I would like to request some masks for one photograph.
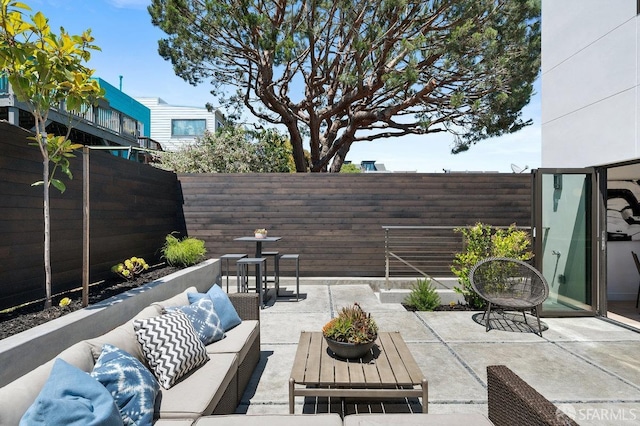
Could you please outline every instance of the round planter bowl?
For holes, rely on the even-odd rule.
[[[375,340],[371,342],[365,343],[352,343],[340,342],[324,337],[328,345],[330,350],[337,356],[341,358],[348,359],[353,359],[360,358],[369,353],[371,349],[375,343]]]
[[[267,234],[260,233],[256,233],[254,234],[255,238],[261,239],[266,238]]]

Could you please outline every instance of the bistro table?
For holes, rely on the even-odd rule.
[[[234,238],[234,241],[245,242],[256,242],[255,258],[259,258],[263,257],[262,254],[262,243],[276,242],[282,239],[282,237],[268,237],[258,238],[254,237],[244,237]],[[257,287],[261,285],[261,278],[259,274],[257,267],[256,269],[256,291],[259,291],[259,287]]]
[[[240,237],[234,239],[234,241],[247,242],[255,242],[256,244],[255,258],[259,258],[262,257],[262,242],[276,242],[282,239],[282,237],[265,237],[261,238],[251,237]]]

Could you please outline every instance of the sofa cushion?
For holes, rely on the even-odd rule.
[[[123,422],[117,407],[112,397],[105,387],[95,380],[87,373],[69,364],[60,358],[54,362],[49,378],[34,402],[21,419],[20,424],[25,426],[50,425],[67,425],[88,426],[92,425],[117,426],[122,426]]]
[[[162,419],[196,419],[201,416],[211,414],[220,401],[227,388],[235,384],[235,377],[238,367],[237,354],[209,354],[209,362],[191,372],[185,379],[178,382],[168,390],[161,388],[156,405],[156,417]]]
[[[168,299],[161,301],[152,303],[152,307],[154,305],[161,307],[159,308],[175,307],[188,305],[191,303],[187,295],[189,293],[197,293],[198,291],[196,287],[193,286],[188,288],[182,292]]]
[[[185,420],[187,419],[159,419],[152,425],[157,426],[192,426],[194,421],[193,419]]]
[[[159,391],[159,385],[153,374],[138,360],[133,356],[112,345],[106,344],[90,375],[102,384],[109,391],[117,405],[125,424],[136,426],[151,425],[153,421],[155,399]]]
[[[226,333],[226,337],[222,340],[206,346],[207,353],[239,353],[239,363],[242,363],[256,338],[258,337],[260,330],[258,321],[243,321],[241,324]]]
[[[391,424],[400,424],[410,426],[467,426],[471,425],[476,426],[490,426],[494,424],[485,416],[479,413],[462,413],[440,414],[410,413],[412,414],[401,413],[391,414],[375,414],[357,414],[344,416],[344,426],[385,426]]]
[[[46,363],[27,373],[4,387],[0,388],[0,425],[17,425],[23,415],[32,403],[33,403],[49,377],[55,361],[55,359]],[[65,360],[68,363],[84,371],[89,372],[93,368],[94,360],[90,346],[84,341],[75,344],[65,350],[58,355],[58,358]]]
[[[148,362],[136,337],[133,322],[136,319],[142,319],[155,317],[161,315],[163,309],[158,305],[153,305],[145,308],[131,320],[102,335],[86,341],[91,347],[94,359],[97,360],[100,355],[105,344],[110,344],[132,355],[148,367]]]
[[[162,314],[162,307],[158,305],[154,304],[151,305],[146,307],[133,317],[132,320],[138,319],[142,319],[154,317]]]
[[[219,285],[215,284],[205,294],[199,293],[187,293],[189,302],[192,303],[206,296],[208,296],[213,301],[215,309],[222,323],[225,332],[231,329],[241,323],[241,319],[238,314],[228,296]]]
[[[250,415],[226,415],[206,416],[199,419],[194,423],[194,426],[297,426],[303,424],[306,426],[342,426],[342,421],[340,417],[337,413],[324,413],[311,415],[305,414],[292,415],[272,414]]]
[[[199,339],[186,315],[180,312],[174,312],[157,317],[133,320],[136,336],[153,371],[161,386],[168,390],[179,379],[193,369],[202,365],[208,361],[206,350],[204,345]]]
[[[205,297],[187,306],[173,307],[164,308],[166,312],[174,312],[179,311],[184,313],[188,317],[201,341],[206,345],[222,339],[225,334],[219,317],[215,311],[213,302],[210,298]]]

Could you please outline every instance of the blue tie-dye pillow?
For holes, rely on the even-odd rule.
[[[97,380],[102,383],[113,397],[119,410],[125,425],[133,425],[137,426],[152,425],[153,420],[155,399],[160,389],[159,384],[152,373],[136,358],[128,353],[110,344],[105,344],[91,374]]]
[[[165,308],[165,312],[173,312],[178,311],[182,312],[188,317],[194,328],[200,340],[206,345],[222,339],[225,335],[221,321],[214,307],[213,301],[209,298],[205,297],[194,302],[187,306]]]

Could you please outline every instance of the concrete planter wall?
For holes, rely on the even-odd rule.
[[[156,301],[167,299],[194,285],[201,292],[206,291],[215,282],[219,282],[220,274],[220,263],[218,259],[210,259],[199,264],[179,271],[81,310],[73,312],[62,317],[0,341],[0,377],[0,387],[3,386],[51,359],[65,349],[80,341],[101,335],[129,320],[145,307]]]

